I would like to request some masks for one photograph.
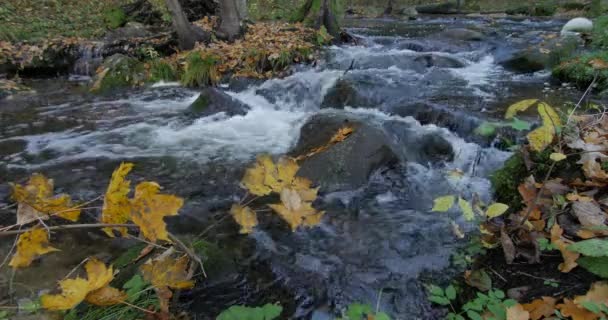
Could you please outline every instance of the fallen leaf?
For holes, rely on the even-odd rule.
[[[281,192],[281,204],[274,204],[268,205],[290,225],[292,231],[295,231],[300,225],[313,226],[320,222],[321,217],[323,216],[324,212],[319,212],[312,207],[311,203],[307,201],[303,201],[297,190],[286,188]]]
[[[133,163],[121,163],[120,165],[113,173],[105,195],[101,218],[101,222],[107,224],[125,224],[130,218],[131,208],[128,196],[130,189],[130,181],[126,180],[126,176],[133,168]],[[104,228],[103,230],[109,237],[114,237],[114,233],[113,230],[117,230],[122,236],[127,236],[127,228],[123,227],[117,228]]]
[[[459,206],[466,221],[473,221],[475,217],[474,218],[474,213],[471,204],[467,201],[462,198],[459,197],[458,202]]]
[[[88,292],[88,284],[87,280],[80,278],[68,279],[60,281],[59,284],[62,293],[54,295],[46,294],[41,296],[41,305],[48,310],[67,310],[72,309],[75,307],[85,299]]]
[[[100,306],[109,306],[117,304],[125,301],[128,297],[126,293],[118,289],[106,286],[91,292],[86,295],[85,301],[92,304]]]
[[[29,266],[33,261],[35,259],[41,255],[59,250],[49,245],[49,237],[46,229],[40,228],[34,228],[18,236],[16,248],[16,252],[9,263],[9,266],[16,268],[21,268]]]
[[[521,304],[516,304],[506,309],[506,319],[509,320],[526,320],[530,319],[530,315],[528,311],[525,310]]]
[[[567,158],[567,156],[565,154],[561,153],[553,153],[550,155],[550,159],[555,162],[558,162],[563,160]]]
[[[592,284],[592,285],[589,291],[584,295],[578,296],[574,299],[574,303],[582,307],[584,302],[592,302],[598,305],[602,305],[603,304],[608,306],[608,282],[596,282]]]
[[[183,205],[183,199],[173,195],[159,193],[160,187],[156,182],[141,182],[136,186],[134,198],[131,201],[131,220],[138,225],[144,237],[153,242],[159,240],[170,241],[163,217],[177,215],[179,210]]]
[[[507,264],[512,264],[516,256],[516,250],[515,246],[513,242],[506,231],[504,227],[501,230],[501,244],[505,258]]]
[[[175,289],[188,289],[194,287],[194,281],[189,279],[187,269],[189,260],[187,256],[183,256],[178,259],[173,259],[169,257],[161,257],[160,259],[150,260],[140,267],[144,279],[152,284],[156,288],[160,288],[167,287]]]
[[[465,236],[464,232],[462,231],[460,227],[455,221],[451,221],[451,226],[453,235],[460,239],[463,239]]]
[[[567,249],[568,245],[572,243],[572,241],[562,238],[563,230],[556,222],[551,229],[551,242],[561,253],[564,260],[558,267],[561,272],[569,272],[577,266],[576,260],[579,258],[580,254]]]
[[[490,277],[482,268],[478,270],[472,270],[474,271],[467,270],[464,275],[466,283],[471,286],[485,292],[492,288],[492,281]]]
[[[542,126],[529,133],[527,136],[532,150],[539,152],[545,149],[553,140],[557,132],[561,127],[561,121],[558,115],[552,107],[545,103],[542,102],[538,104],[537,110],[542,120]]]
[[[251,208],[244,206],[239,205],[235,204],[231,208],[230,213],[233,217],[236,222],[241,226],[240,233],[245,234],[251,233],[254,227],[258,225],[258,222],[256,214]]]
[[[485,213],[488,218],[494,218],[502,215],[507,211],[509,207],[505,204],[499,203],[494,203],[487,208],[486,213]]]
[[[431,211],[436,212],[446,212],[453,206],[456,199],[455,196],[451,195],[446,195],[448,196],[444,196],[434,199],[433,209],[432,207]]]
[[[594,202],[583,202],[577,201],[572,204],[573,213],[578,219],[582,226],[586,227],[590,227],[601,226],[605,224],[606,218],[605,214],[600,208],[598,204]]]
[[[522,304],[523,308],[529,312],[531,320],[538,320],[544,317],[548,317],[553,316],[556,305],[557,299],[550,297],[542,297],[531,302],[527,304]]]
[[[517,113],[525,111],[538,102],[538,99],[526,99],[528,100],[523,100],[516,103],[508,107],[506,112],[505,115],[505,119],[510,119],[514,117]]]
[[[591,312],[584,308],[580,307],[571,300],[565,297],[562,304],[558,304],[556,307],[560,312],[563,316],[572,318],[572,320],[595,320],[599,318],[599,316]]]

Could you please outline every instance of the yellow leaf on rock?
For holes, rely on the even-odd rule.
[[[173,195],[165,194],[159,194],[160,187],[157,183],[151,182],[141,182],[136,186],[134,198],[131,201],[131,220],[138,225],[144,237],[153,242],[160,240],[170,241],[164,220],[164,216],[170,216],[177,215],[179,210],[183,205],[183,199]]]
[[[572,243],[572,241],[562,238],[563,230],[556,222],[551,229],[551,242],[561,253],[564,260],[558,267],[560,271],[565,273],[569,272],[573,269],[579,265],[576,262],[580,255],[579,253],[572,251],[567,249],[568,245]]]
[[[268,205],[288,223],[294,232],[300,225],[313,226],[319,223],[324,213],[325,212],[319,212],[314,208],[312,206],[310,202],[304,201],[297,190],[288,188],[285,188],[281,193],[280,197],[282,202],[281,204],[274,204]]]
[[[184,256],[178,259],[173,259],[169,257],[163,257],[157,260],[152,260],[141,266],[141,273],[145,280],[148,281],[156,288],[162,289],[164,287],[168,287],[176,289],[186,289],[194,287],[194,281],[190,280],[189,281],[187,269],[189,260],[187,256]]]
[[[238,205],[234,204],[231,208],[230,212],[233,217],[237,223],[241,226],[240,233],[245,234],[251,233],[254,227],[258,225],[258,222],[256,214],[251,208]]]
[[[455,200],[455,196],[451,195],[446,195],[448,196],[444,196],[434,199],[433,207],[430,211],[437,212],[447,212],[454,204]]]
[[[242,181],[243,186],[249,190],[252,194],[259,196],[267,195],[274,191],[275,192],[279,192],[285,187],[290,185],[294,179],[299,167],[294,159],[286,157],[279,159],[276,165],[274,163],[272,159],[269,155],[261,155],[257,157],[256,164],[252,167],[247,169]]]
[[[102,211],[101,222],[108,224],[125,224],[130,218],[130,211],[131,209],[128,197],[130,190],[130,181],[126,179],[126,175],[130,172],[133,167],[133,163],[122,163],[113,173],[104,198],[104,202]],[[110,237],[114,237],[114,234],[113,230],[118,230],[122,236],[127,236],[127,228],[123,227],[119,228],[103,228],[104,232]]]
[[[554,139],[556,134],[562,125],[559,116],[552,107],[545,103],[541,102],[537,108],[539,114],[542,120],[542,126],[529,133],[527,136],[532,150],[539,152],[545,149],[549,145],[551,144]]]
[[[537,100],[539,99],[526,99],[528,100],[523,100],[516,103],[508,107],[508,108],[505,114],[505,119],[510,119],[514,117],[518,113],[526,110],[539,101]]]
[[[85,301],[92,304],[100,306],[109,306],[117,304],[125,301],[128,297],[126,293],[118,289],[109,286],[105,286],[105,287],[98,289],[87,294]]]
[[[19,236],[16,247],[16,252],[8,265],[14,268],[20,268],[29,266],[33,261],[35,259],[41,255],[59,250],[49,245],[48,233],[46,229],[38,228],[34,228],[20,235]]]
[[[529,312],[525,310],[521,304],[516,304],[506,309],[506,319],[509,320],[529,320],[530,316]]]
[[[555,307],[557,299],[550,297],[542,297],[541,299],[537,299],[527,304],[522,304],[523,308],[529,312],[531,320],[538,320],[544,317],[549,317],[554,314]]]
[[[489,219],[494,218],[502,215],[508,210],[509,206],[505,204],[499,203],[494,203],[488,207],[485,214]]]
[[[62,292],[58,294],[45,294],[41,296],[41,303],[44,308],[50,310],[68,310],[74,308],[85,299],[91,303],[104,306],[111,305],[119,303],[126,298],[126,294],[119,290],[108,286],[113,278],[113,272],[112,267],[108,267],[102,262],[92,257],[85,265],[85,269],[87,274],[87,279],[80,278],[61,280],[59,284]]]
[[[53,196],[54,185],[52,179],[48,179],[40,173],[33,173],[26,185],[12,185],[12,199],[18,202],[17,217],[17,224],[22,225],[40,219],[48,219],[50,214],[71,221],[77,221],[80,215],[80,209],[74,208],[69,195],[64,194]]]

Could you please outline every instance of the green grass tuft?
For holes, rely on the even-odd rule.
[[[217,65],[219,58],[209,54],[205,54],[199,51],[192,51],[186,59],[186,64],[184,72],[181,78],[182,85],[192,87],[212,85],[216,84],[219,80],[219,73],[217,69]]]
[[[597,70],[593,69],[589,62],[594,59],[600,59],[604,61],[608,61],[608,51],[595,51],[564,62],[553,69],[553,75],[562,81],[567,82],[571,82],[581,89],[587,88],[591,83],[597,74],[596,87],[597,92],[608,89],[608,70]]]
[[[150,63],[150,73],[149,80],[153,82],[166,81],[173,81],[177,80],[177,73],[173,66],[169,63],[165,61],[159,60],[155,60]]]

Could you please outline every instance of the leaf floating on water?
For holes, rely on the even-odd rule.
[[[80,209],[74,208],[69,195],[64,194],[53,196],[54,185],[52,179],[48,179],[40,173],[33,173],[26,185],[12,184],[12,199],[18,202],[17,217],[17,224],[21,225],[35,221],[39,219],[48,219],[50,214],[72,221],[77,221],[80,215]]]
[[[434,199],[433,209],[432,207],[431,211],[436,212],[446,212],[453,206],[456,199],[455,196],[451,195],[446,195],[448,196],[444,196]]]
[[[113,173],[105,195],[101,218],[101,222],[108,224],[125,224],[130,218],[131,205],[128,196],[130,189],[130,181],[125,179],[127,175],[133,168],[133,163],[121,163],[120,165]],[[123,227],[118,228],[104,228],[103,230],[109,237],[114,237],[114,233],[113,230],[117,230],[122,236],[127,236],[127,228]]]
[[[505,119],[510,119],[512,118],[520,112],[521,112],[525,111],[538,102],[538,99],[526,99],[528,100],[523,100],[516,103],[508,107],[508,108],[505,114]]]
[[[19,236],[16,247],[16,252],[8,265],[14,268],[21,268],[29,266],[36,258],[44,254],[60,250],[49,245],[49,235],[45,228],[34,228],[20,235]]]
[[[252,232],[254,227],[258,226],[258,222],[256,214],[251,208],[244,206],[239,205],[235,204],[231,208],[230,213],[238,224],[241,226],[240,233],[244,234],[248,234]]]
[[[141,182],[136,187],[134,197],[131,202],[131,218],[134,223],[138,225],[145,238],[153,242],[159,240],[170,241],[164,220],[164,217],[177,215],[184,202],[182,198],[172,195],[159,193],[160,187],[156,182]]]
[[[116,304],[126,299],[126,294],[120,290],[110,287],[108,287],[114,276],[112,267],[106,267],[104,263],[94,258],[85,263],[85,268],[87,275],[87,279],[79,278],[62,280],[59,283],[62,292],[58,294],[46,294],[41,296],[41,303],[43,307],[49,310],[68,310],[74,308],[84,300],[91,303],[104,306]]]

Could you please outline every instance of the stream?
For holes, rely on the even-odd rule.
[[[468,17],[422,17],[415,21],[398,21],[386,19],[346,20],[347,29],[358,38],[356,44],[329,47],[314,66],[296,65],[291,76],[263,81],[235,80],[218,88],[248,107],[246,114],[230,116],[222,113],[200,118],[188,110],[200,92],[167,82],[108,96],[92,96],[82,75],[56,79],[31,79],[27,84],[36,90],[36,94],[0,101],[0,208],[9,203],[9,181],[23,182],[31,172],[41,172],[54,179],[57,192],[66,192],[79,201],[91,200],[103,193],[114,168],[122,161],[134,162],[133,184],[145,179],[157,181],[166,191],[186,198],[179,216],[168,219],[170,230],[180,234],[204,234],[204,239],[219,246],[224,256],[219,263],[211,263],[209,276],[181,298],[192,319],[210,319],[231,304],[258,305],[271,302],[282,302],[286,319],[333,319],[352,302],[370,303],[397,319],[442,319],[442,314],[432,308],[426,297],[424,282],[443,283],[455,272],[450,266],[450,256],[467,242],[456,238],[452,231],[453,220],[466,232],[475,228],[455,211],[445,214],[429,212],[435,197],[457,193],[470,200],[476,193],[484,202],[493,199],[489,176],[511,153],[496,147],[496,141],[477,136],[474,131],[483,121],[501,119],[506,106],[518,100],[535,97],[557,102],[575,98],[578,92],[551,85],[549,71],[521,75],[503,69],[497,62],[500,57],[530,43],[520,40],[558,32],[564,21],[491,19]],[[268,212],[261,215],[261,224],[252,235],[239,235],[237,226],[228,215],[229,206],[245,194],[237,185],[245,169],[260,152],[279,156],[290,152],[300,137],[300,130],[314,114],[347,116],[386,133],[388,144],[401,161],[372,172],[368,182],[354,189],[323,192],[315,206],[327,211],[320,226],[294,232]],[[56,266],[44,279],[39,275],[40,264],[16,275],[17,281],[39,289],[51,287],[101,241],[99,234],[73,234],[63,240],[56,257],[41,259]],[[434,135],[449,143],[453,155],[440,161],[427,161],[413,135]],[[484,39],[462,40],[438,35],[443,29],[472,28],[483,31]],[[339,82],[349,84],[348,105],[331,103],[343,99],[334,89]],[[110,257],[127,244],[103,239],[111,244],[105,250]],[[15,211],[0,211],[0,225],[11,223]],[[95,221],[100,209],[88,211],[85,220]],[[449,177],[457,169],[463,173],[459,180]]]

